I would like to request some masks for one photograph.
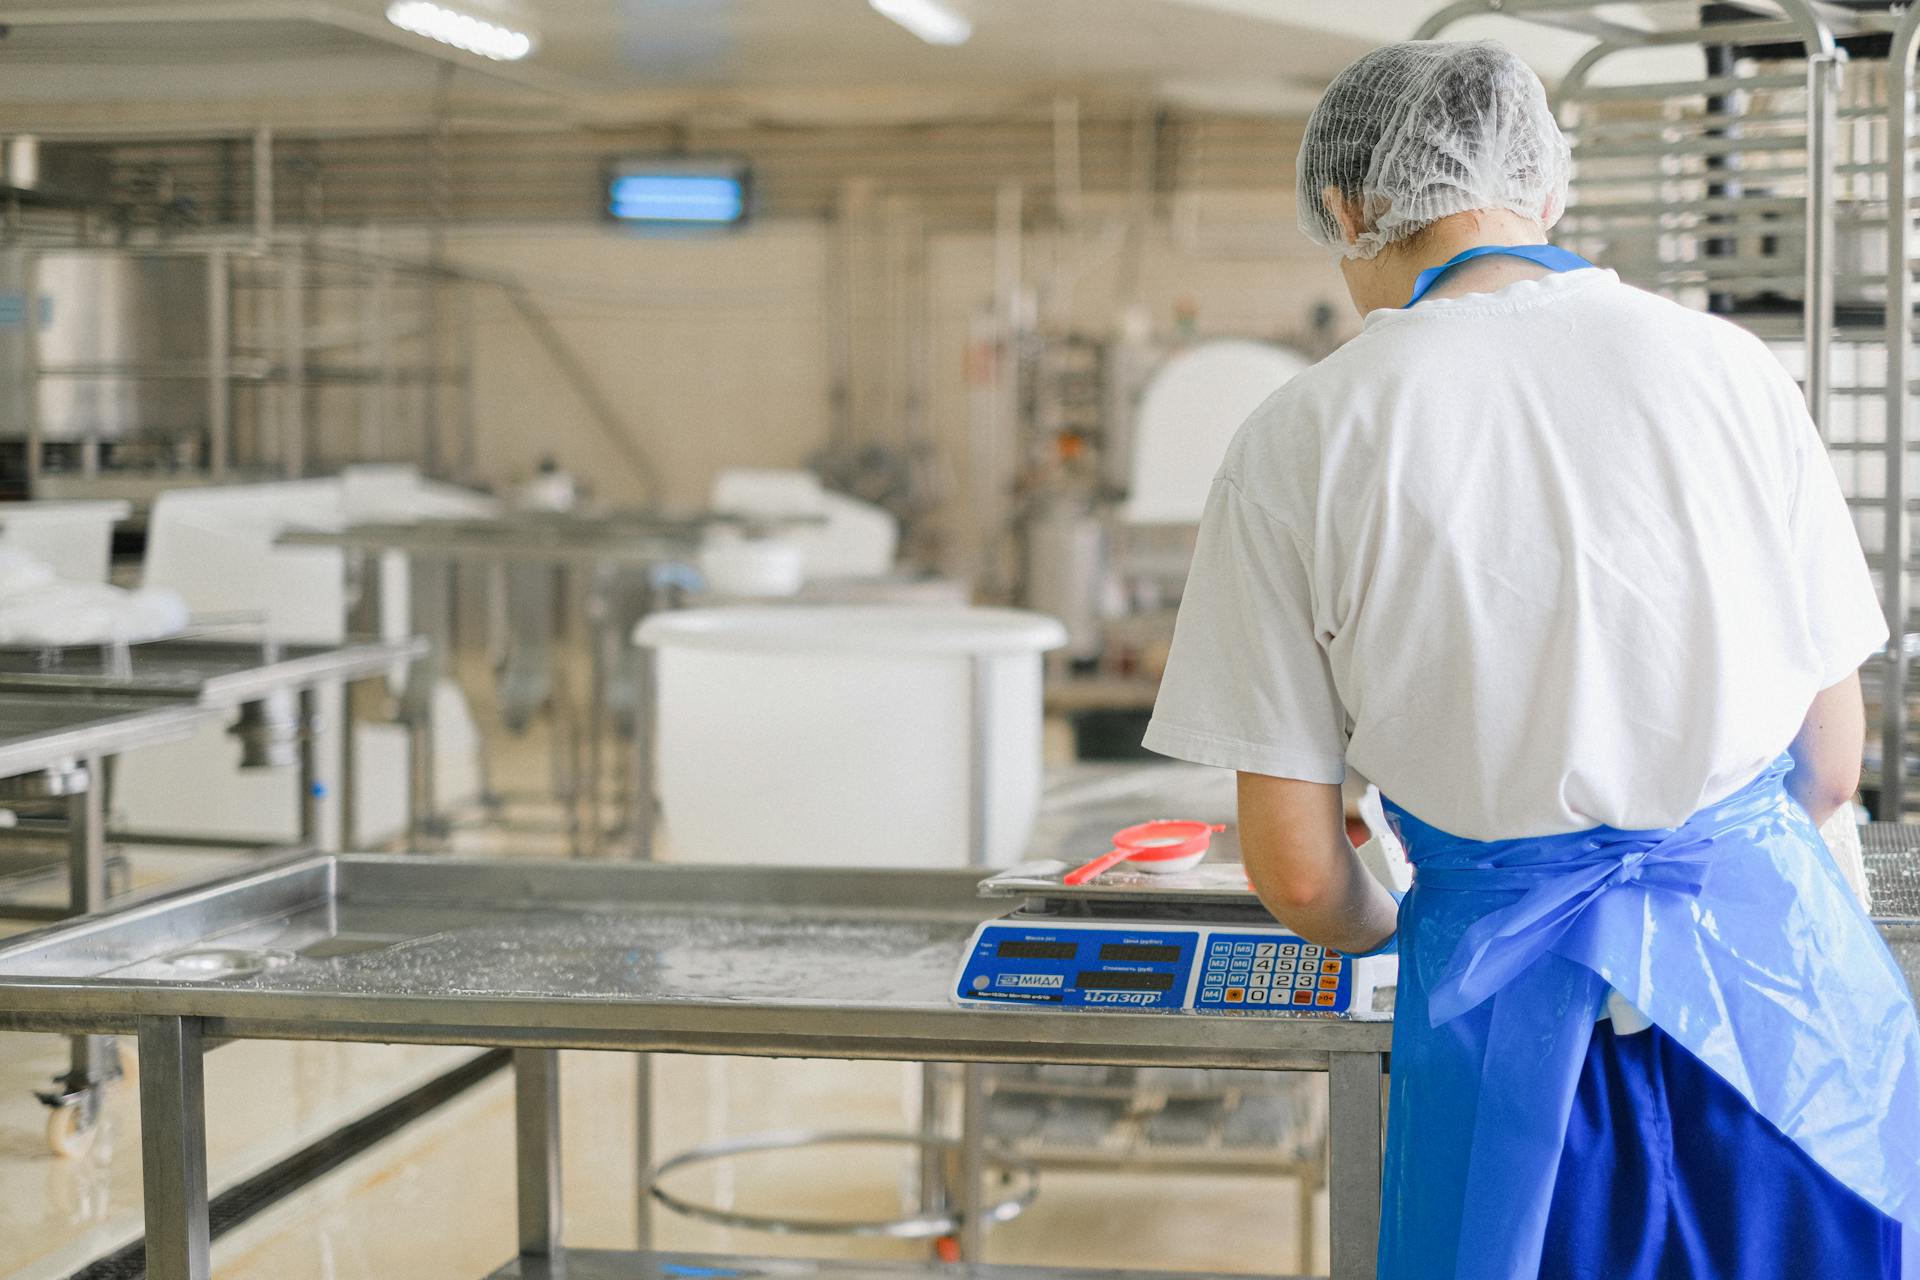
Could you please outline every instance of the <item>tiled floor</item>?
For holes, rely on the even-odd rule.
[[[505,1261],[513,1250],[511,1085],[504,1075],[490,1080],[218,1241],[214,1256],[218,1280],[474,1280]],[[1298,1270],[1296,1188],[1280,1178],[1048,1172],[1034,1208],[990,1237],[992,1261],[1271,1272]],[[63,1068],[65,1043],[48,1036],[0,1035],[0,1277],[53,1280],[139,1234],[138,1106],[129,1083],[112,1087],[99,1142],[85,1158],[64,1161],[47,1154],[44,1110],[30,1094]],[[209,1057],[210,1162],[216,1190],[455,1064],[468,1050],[403,1046],[243,1043],[219,1049]],[[655,1062],[657,1152],[672,1153],[718,1135],[802,1128],[904,1129],[917,1110],[918,1069],[899,1065],[664,1058]],[[570,1243],[625,1249],[634,1239],[633,1057],[578,1053],[564,1055],[565,1194]],[[766,1157],[690,1172],[675,1186],[684,1193],[742,1209],[878,1219],[899,1209],[907,1172],[898,1150],[872,1149]],[[926,1245],[754,1233],[712,1226],[655,1211],[657,1247],[741,1253],[912,1258],[925,1256]],[[485,834],[460,840],[475,852],[556,853],[555,840]],[[135,860],[138,882],[198,869],[177,853]],[[496,779],[522,758],[530,777],[544,777],[539,745],[523,740],[496,762]],[[1325,1268],[1323,1228],[1315,1265]]]

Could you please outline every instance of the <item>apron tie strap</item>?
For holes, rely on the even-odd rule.
[[[1462,936],[1429,999],[1429,1023],[1436,1028],[1490,999],[1561,942],[1590,908],[1608,894],[1628,889],[1699,896],[1710,866],[1710,837],[1684,828],[1658,842],[1620,855],[1621,843],[1595,845],[1590,858],[1526,866],[1438,868],[1416,872],[1420,889],[1491,892],[1525,890],[1520,900],[1480,917]]]

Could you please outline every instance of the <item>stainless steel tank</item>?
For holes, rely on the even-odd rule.
[[[174,441],[206,428],[210,273],[202,255],[74,250],[45,250],[9,258],[11,269],[0,269],[0,304],[11,295],[21,313],[14,329],[5,328],[9,313],[0,305],[0,382],[30,386],[43,441]],[[24,416],[16,408],[0,425],[0,435],[18,439],[28,432]]]

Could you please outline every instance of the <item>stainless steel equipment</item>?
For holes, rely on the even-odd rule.
[[[244,767],[294,767],[300,769],[298,840],[309,849],[318,841],[322,770],[316,733],[321,687],[342,685],[341,758],[336,762],[343,832],[355,831],[356,795],[352,749],[355,720],[353,684],[381,679],[427,654],[427,641],[356,641],[340,646],[226,641],[196,637],[123,646],[91,646],[56,649],[0,649],[0,695],[28,694],[45,699],[86,700],[105,698],[153,704],[180,703],[238,714],[232,730],[242,743]],[[142,843],[257,846],[257,842],[125,832],[119,838]],[[423,757],[424,721],[409,722],[413,757]]]
[[[576,856],[596,856],[613,834],[644,844],[651,812],[637,764],[615,765],[642,734],[648,679],[644,656],[628,642],[638,619],[699,580],[692,566],[706,531],[720,523],[748,530],[814,523],[809,517],[764,521],[713,513],[673,516],[646,511],[566,512],[523,511],[488,517],[438,518],[409,523],[365,523],[338,530],[291,530],[278,539],[284,545],[338,547],[357,554],[361,564],[349,571],[373,575],[384,552],[406,556],[414,624],[429,635],[430,647],[408,678],[409,699],[451,673],[450,656],[455,650],[453,577],[460,566],[481,566],[509,627],[500,694],[508,724],[517,728],[532,716],[531,699],[543,697],[552,720],[556,752],[554,789],[571,850]],[[570,631],[586,650],[586,679],[571,678],[559,658],[559,637]],[[429,771],[416,809],[423,814],[438,814]],[[505,796],[494,795],[490,821],[498,823]],[[439,833],[422,826],[415,834],[424,840]],[[577,615],[562,620],[562,601]]]
[[[354,462],[409,461],[436,475],[472,457],[464,325],[453,324],[471,282],[425,265],[255,238],[127,248],[80,243],[0,249],[0,486],[20,497],[120,497],[145,505],[160,489],[242,476],[298,478]]]
[[[0,191],[19,199],[46,204],[74,207],[105,203],[111,195],[112,166],[106,149],[58,142],[48,143],[33,135],[18,134],[0,140]]]
[[[44,847],[17,856],[0,844],[0,880],[23,882],[65,869],[69,881],[66,907],[36,907],[13,903],[0,907],[0,915],[42,920],[98,912],[107,905],[109,864],[105,841],[105,772],[111,758],[123,752],[177,740],[190,734],[208,713],[196,707],[109,700],[84,701],[20,695],[0,697],[0,809],[29,808],[25,833],[17,827],[0,834],[50,837],[51,857]],[[60,1155],[83,1149],[95,1131],[100,1088],[120,1074],[111,1042],[99,1037],[75,1036],[68,1072],[56,1080],[57,1089],[37,1095],[51,1107],[48,1141]]]
[[[149,1278],[187,1280],[208,1275],[204,1055],[210,1040],[263,1037],[512,1046],[516,1052],[520,1262],[497,1275],[649,1275],[660,1258],[569,1253],[562,1242],[558,1131],[558,1048],[965,1062],[1046,1062],[1331,1072],[1332,1273],[1341,1280],[1372,1276],[1379,1209],[1381,1090],[1391,1019],[1377,1015],[1350,1020],[1208,1019],[1099,1013],[985,1015],[952,1007],[946,989],[956,951],[987,912],[976,895],[977,873],[456,861],[371,857],[318,857],[0,946],[0,1025],[10,1029],[138,1033]],[[963,1110],[956,1211],[963,1250],[977,1260],[988,1146],[976,1095]],[[234,961],[224,976],[203,959],[211,947]]]
[[[607,1250],[567,1250],[565,1280],[678,1280],[683,1277],[716,1276],[737,1280],[930,1280],[953,1275],[953,1268],[906,1263],[863,1263],[792,1258],[777,1259],[697,1254],[665,1253],[630,1255]],[[973,1265],[965,1269],[966,1280],[1238,1280],[1228,1276],[1172,1273],[1163,1271],[1091,1271],[1083,1269],[988,1265]],[[544,1262],[521,1258],[494,1273],[488,1280],[560,1280],[560,1270]]]
[[[205,426],[208,414],[203,377],[210,355],[210,290],[215,281],[199,255],[111,253],[75,250],[40,250],[10,254],[21,284],[37,297],[37,328],[28,344],[24,330],[12,345],[12,353],[31,358],[0,373],[34,384],[36,399],[32,421],[42,440],[110,442],[135,439],[159,445],[188,443]],[[7,433],[24,435],[24,422]]]

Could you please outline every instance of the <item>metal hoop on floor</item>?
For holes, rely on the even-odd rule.
[[[761,1134],[709,1143],[674,1156],[653,1168],[647,1175],[651,1195],[666,1207],[686,1216],[720,1225],[785,1234],[832,1235],[917,1240],[954,1235],[960,1228],[960,1214],[952,1210],[923,1210],[889,1220],[851,1220],[773,1217],[717,1208],[678,1197],[662,1188],[661,1179],[679,1169],[750,1154],[825,1146],[884,1145],[911,1147],[921,1151],[959,1152],[961,1140],[913,1133],[850,1131],[818,1131],[810,1132]],[[984,1219],[989,1224],[1013,1220],[1033,1202],[1038,1192],[1038,1170],[1032,1162],[990,1149],[986,1161],[1009,1189],[1003,1198],[983,1209]]]

